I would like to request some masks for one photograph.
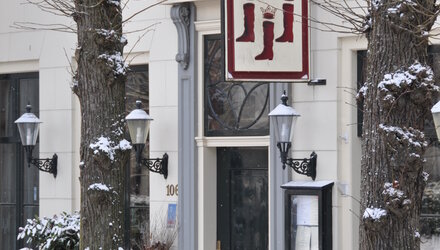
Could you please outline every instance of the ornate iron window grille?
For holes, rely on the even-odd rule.
[[[205,36],[205,50],[204,54],[205,62],[204,66],[205,78],[205,88],[205,115],[205,135],[210,136],[256,136],[269,134],[269,120],[267,116],[269,101],[269,84],[265,82],[224,82],[224,67],[221,39],[220,35]]]

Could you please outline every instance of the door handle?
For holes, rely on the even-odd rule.
[[[221,242],[222,241],[218,240],[216,246],[216,250],[221,250]]]

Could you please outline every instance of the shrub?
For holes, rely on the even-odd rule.
[[[20,226],[17,240],[26,239],[26,242],[44,250],[74,250],[79,249],[80,227],[80,216],[78,212],[70,214],[64,212],[59,215],[55,215],[52,219],[47,217],[41,218],[37,217],[34,219],[28,219],[24,228]]]

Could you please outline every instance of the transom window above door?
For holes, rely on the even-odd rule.
[[[261,136],[269,134],[269,121],[268,117],[269,95],[269,84],[264,82],[229,82],[224,81],[224,60],[222,48],[222,41],[220,35],[210,35],[204,37],[204,130],[205,136]]]

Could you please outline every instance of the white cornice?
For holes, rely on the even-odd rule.
[[[269,146],[270,144],[270,136],[254,136],[252,137],[196,137],[195,139],[198,147],[248,147]]]
[[[214,32],[219,33],[221,29],[221,21],[219,20],[210,20],[208,21],[198,21],[194,22],[195,28],[196,31],[201,32],[206,31],[210,31]]]

